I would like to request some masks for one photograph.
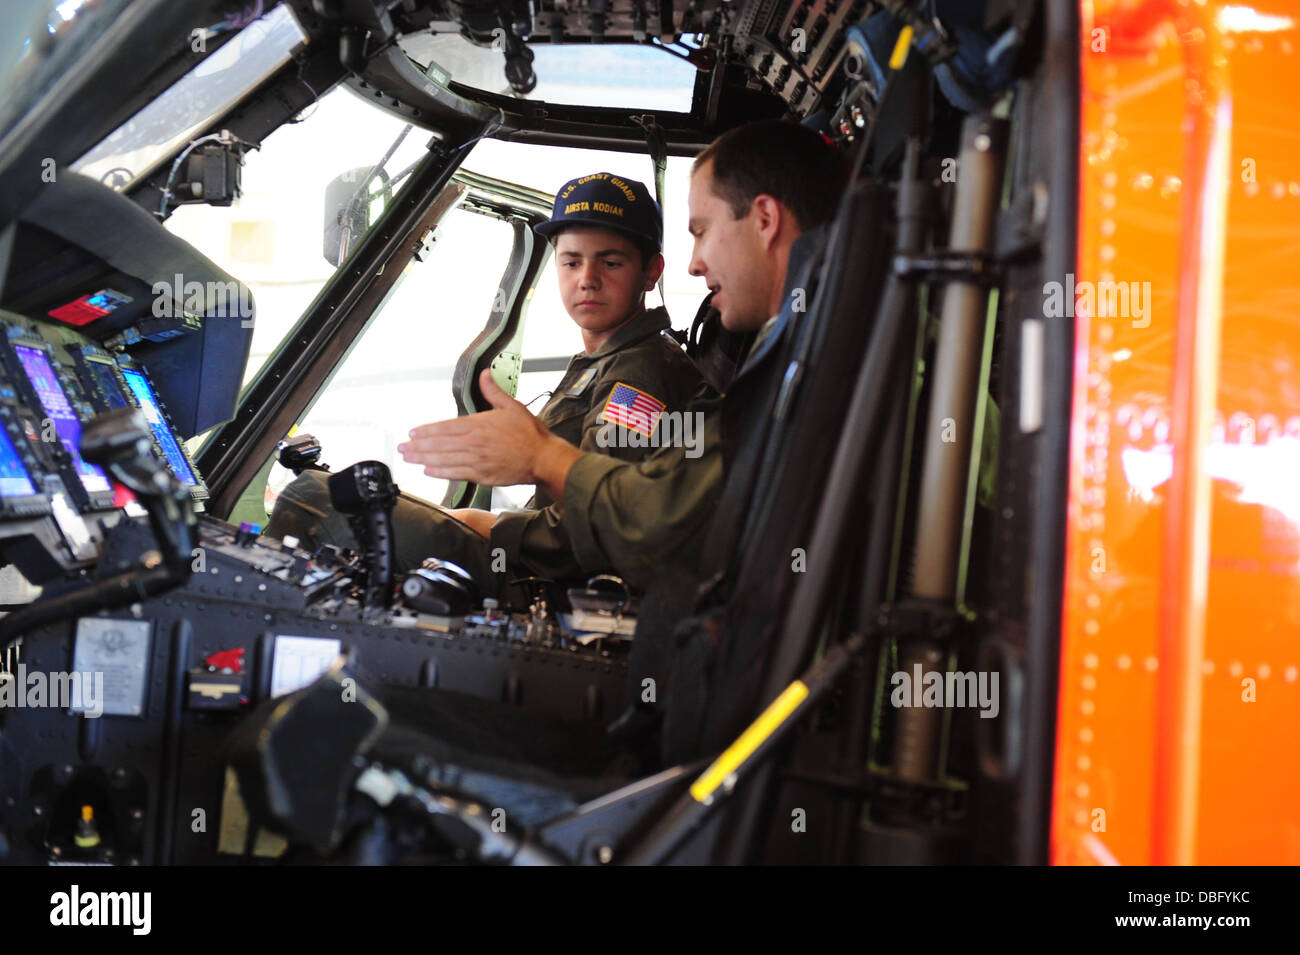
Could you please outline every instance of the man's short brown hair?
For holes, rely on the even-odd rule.
[[[714,192],[726,202],[737,220],[747,214],[755,197],[762,194],[770,195],[792,211],[802,232],[817,227],[833,218],[843,191],[846,177],[844,164],[839,154],[820,134],[808,127],[785,121],[769,120],[748,123],[724,133],[695,158],[692,173],[711,161]]]

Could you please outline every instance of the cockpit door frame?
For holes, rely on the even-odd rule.
[[[244,392],[235,418],[215,431],[197,457],[213,491],[212,513],[226,517],[247,487],[265,469],[277,442],[304,416],[367,327],[421,245],[421,238],[455,207],[508,220],[515,232],[512,247],[487,323],[458,360],[452,384],[459,414],[488,409],[477,383],[482,368],[492,367],[502,387],[513,395],[522,363],[520,354],[526,306],[549,255],[549,247],[531,229],[551,214],[550,195],[457,169],[468,150],[443,142],[412,176],[412,180],[331,279]],[[446,506],[486,506],[492,489],[453,481],[443,502]],[[216,465],[205,465],[211,455]]]
[[[253,481],[275,451],[275,446],[297,422],[364,329],[421,245],[420,240],[456,203],[440,202],[465,154],[464,143],[443,141],[435,144],[395,198],[345,262],[330,279],[242,394],[236,416],[216,429],[197,454],[196,463],[205,476],[212,494],[209,509],[215,516],[228,516],[243,490]]]
[[[459,415],[470,414],[489,407],[482,394],[477,381],[483,369],[490,368],[498,384],[511,395],[516,394],[522,363],[523,314],[528,292],[535,283],[548,256],[549,246],[532,231],[533,223],[522,217],[512,217],[510,223],[514,233],[512,252],[499,286],[500,292],[487,324],[458,360],[453,376],[452,385]],[[489,507],[491,489],[462,481],[452,481],[442,503],[450,507]]]

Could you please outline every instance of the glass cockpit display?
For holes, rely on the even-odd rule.
[[[171,430],[164,419],[157,400],[145,376],[137,370],[123,367],[122,372],[128,385],[135,396],[157,440],[172,471],[182,484],[193,486],[197,481]]]
[[[82,423],[68,401],[65,391],[54,372],[44,351],[28,345],[15,344],[15,351],[32,385],[62,444],[71,456],[76,471],[85,490],[90,493],[111,491],[110,481],[101,469],[84,461],[79,450]]]
[[[95,379],[104,398],[113,409],[129,406],[129,402],[121,391],[121,385],[115,375],[112,367],[103,361],[86,361],[85,366]]]
[[[7,433],[0,427],[0,495],[7,497],[33,495],[36,491],[30,476]]]

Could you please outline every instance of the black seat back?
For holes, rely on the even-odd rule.
[[[663,740],[665,760],[674,763],[720,751],[742,731],[759,706],[767,662],[781,630],[785,607],[802,570],[822,486],[844,422],[849,389],[863,360],[888,265],[890,208],[888,191],[870,181],[852,186],[829,233],[815,273],[804,276],[807,313],[794,313],[779,342],[762,344],[733,386],[724,405],[723,433],[727,454],[727,483],[702,563],[704,584],[696,614],[679,624],[673,639],[674,654]]]

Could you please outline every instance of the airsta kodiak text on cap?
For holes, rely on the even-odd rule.
[[[662,248],[662,216],[659,206],[643,183],[618,177],[606,171],[578,177],[565,184],[556,195],[551,218],[535,227],[536,232],[549,238],[570,227],[578,225],[599,226],[634,236],[653,244],[656,251]]]

